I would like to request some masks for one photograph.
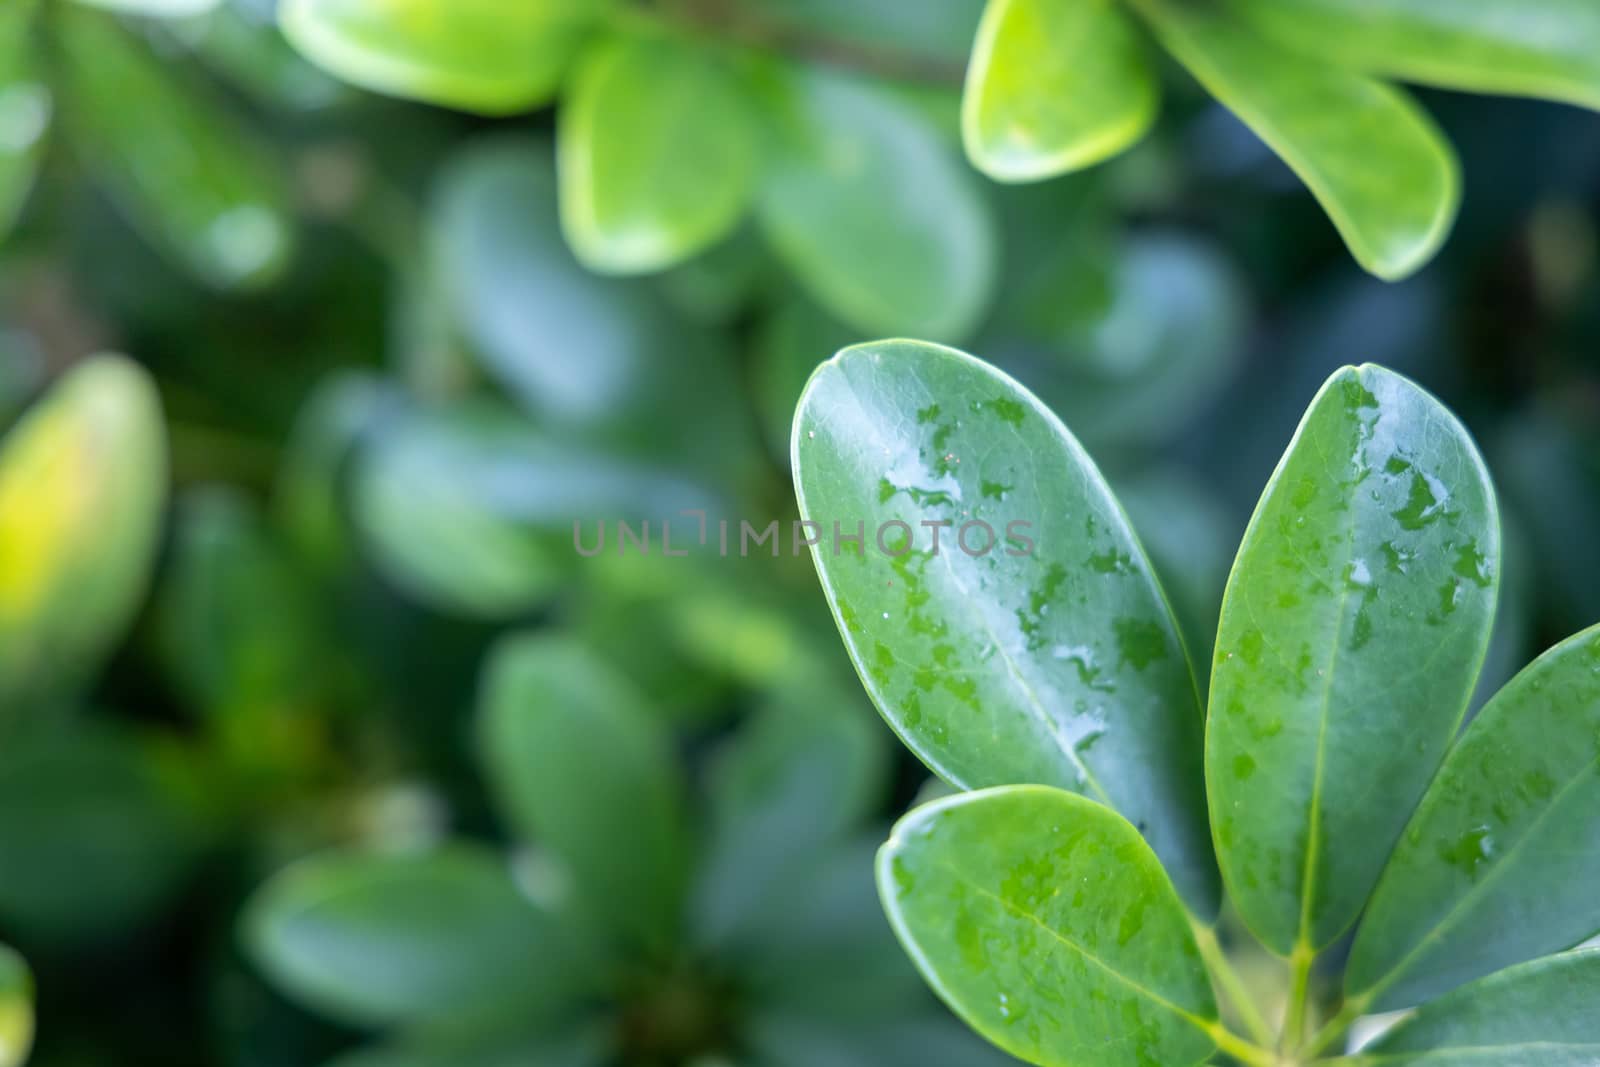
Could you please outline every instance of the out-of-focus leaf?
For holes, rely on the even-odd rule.
[[[870,340],[859,332],[844,326],[818,308],[810,301],[796,294],[791,296],[772,311],[762,326],[756,346],[755,388],[769,438],[775,451],[787,458],[795,409],[810,377],[820,363],[843,348]]]
[[[1423,1001],[1507,966],[1572,947],[1600,930],[1600,900],[1592,890],[1600,876],[1600,830],[1593,815],[1600,805],[1600,626],[1566,639],[1526,668],[1490,701],[1446,758],[1388,863],[1364,916],[1346,974],[1346,994],[1375,1010],[1394,1010]]]
[[[742,0],[741,5],[765,12],[775,24],[804,31],[879,55],[880,65],[897,68],[905,77],[949,73],[958,77],[966,62],[985,0],[923,0],[917,3],[864,3],[859,0]]]
[[[765,1013],[749,1024],[747,1040],[754,1050],[753,1067],[999,1067],[1019,1062],[983,1043],[953,1018],[930,1013],[902,1020],[876,1021],[852,1028],[823,1028],[801,1013],[786,1014]]]
[[[282,989],[325,1014],[363,1026],[495,1014],[514,1005],[554,1015],[578,978],[559,920],[524,897],[500,859],[473,846],[460,844],[422,853],[345,853],[309,858],[283,871],[259,890],[248,906],[242,931],[253,958]]]
[[[510,114],[543,104],[554,95],[572,60],[610,0],[283,0],[279,18],[285,34],[306,56],[345,80],[374,91],[490,115]]]
[[[997,1046],[1031,1063],[1139,1067],[1154,1063],[1177,1067],[1205,1062],[1216,1049],[1215,1035],[1221,1030],[1211,984],[1183,906],[1155,855],[1133,826],[1105,807],[1072,793],[1040,786],[1012,786],[965,794],[918,809],[900,822],[879,856],[878,885],[895,930],[935,991],[972,1027]]]
[[[1201,798],[1201,710],[1177,624],[1131,528],[1096,467],[1056,417],[1017,383],[964,353],[917,342],[883,342],[847,349],[817,370],[797,411],[792,453],[801,515],[822,527],[813,555],[842,636],[873,699],[897,733],[939,774],[966,788],[1032,781],[1080,791],[1116,807],[1142,828],[1198,915],[1215,915],[1219,888]],[[833,524],[852,534],[858,521],[866,527],[860,552],[835,540]]]
[[[64,59],[65,97],[62,121],[81,155],[137,230],[204,283],[223,289],[253,288],[271,282],[288,262],[293,240],[293,221],[287,186],[278,160],[211,97],[188,84],[107,16],[90,12],[62,12],[56,23]]]
[[[1304,956],[1329,946],[1354,922],[1461,721],[1489,643],[1500,559],[1499,516],[1486,469],[1468,433],[1448,410],[1412,382],[1381,367],[1342,368],[1319,391],[1263,495],[1237,554],[1223,603],[1212,670],[1206,750],[1208,796],[1224,878],[1241,916],[1258,937],[1278,954]]]
[[[802,286],[834,314],[863,331],[956,340],[972,331],[987,309],[995,286],[997,251],[993,223],[972,176],[929,123],[906,102],[865,81],[819,68],[796,68],[779,85],[773,120],[781,134],[777,154],[770,162],[758,209],[765,233]]]
[[[160,405],[152,382],[141,368],[120,357],[99,356],[75,366],[0,442],[0,721],[13,718],[31,702],[69,693],[96,671],[129,621],[143,595],[154,556],[166,491],[166,450]]]
[[[583,61],[561,113],[559,150],[561,214],[565,233],[579,259],[592,269],[616,274],[657,271],[691,256],[728,235],[746,210],[754,191],[760,136],[747,106],[745,90],[723,56],[691,40],[668,34],[622,35],[596,47]]]
[[[340,1058],[328,1067],[602,1067],[613,1060],[608,1051],[609,1038],[599,1033],[557,1034],[554,1026],[530,1027],[516,1028],[493,1027],[485,1031],[473,1027],[466,1033],[427,1034],[400,1041],[392,1046],[361,1051]]]
[[[1512,5],[1491,0],[1229,0],[1230,7],[1289,46],[1324,60],[1409,81],[1455,89],[1548,98],[1600,109],[1600,8],[1587,0],[1520,0]]]
[[[171,895],[188,869],[205,832],[188,783],[176,777],[156,746],[112,730],[80,728],[9,741],[0,760],[0,907],[6,926],[32,939],[72,947],[127,930],[145,921]]]
[[[0,14],[0,240],[10,230],[32,186],[52,117],[53,98],[36,67],[37,43],[30,37],[35,3],[13,1]]]
[[[153,17],[178,18],[203,14],[217,7],[223,0],[76,0],[80,3],[120,13]]]
[[[1584,1067],[1600,1058],[1600,1018],[1594,1010],[1596,990],[1600,988],[1600,948],[1554,956],[1497,973],[1428,1004],[1358,1054],[1336,1062],[1345,1067],[1498,1067]]]
[[[185,40],[204,63],[229,81],[265,105],[307,111],[332,105],[351,90],[328,73],[310,63],[285,40],[270,9],[262,11],[262,5],[234,1],[218,4]]]
[[[1313,58],[1282,48],[1221,11],[1176,0],[1135,0],[1169,50],[1212,93],[1278,154],[1303,180],[1323,206],[1361,266],[1383,279],[1396,280],[1412,274],[1433,257],[1453,224],[1460,201],[1460,175],[1453,151],[1436,126],[1411,98],[1397,88],[1326,63],[1322,50]]]
[[[357,460],[353,503],[358,528],[386,574],[410,593],[436,605],[473,615],[504,617],[532,608],[573,575],[580,551],[622,552],[620,521],[637,536],[647,520],[654,526],[653,551],[662,551],[660,523],[686,508],[711,508],[707,494],[670,473],[553,439],[495,406],[468,406],[437,414],[419,412],[389,421]]]
[[[32,1044],[34,1029],[34,993],[31,973],[20,956],[4,945],[0,945],[0,1067],[21,1067],[27,1060]]]
[[[534,634],[509,638],[492,653],[485,668],[480,695],[480,755],[503,812],[519,832],[562,862],[573,880],[576,906],[598,917],[620,935],[655,951],[671,944],[681,926],[689,847],[684,785],[670,734],[633,689],[583,646],[563,638]]]
[[[968,155],[976,166],[999,181],[1032,181],[1091,166],[1125,150],[1148,132],[1158,110],[1159,90],[1155,69],[1139,34],[1119,0],[989,0],[975,44],[963,102],[963,135]]]
[[[751,931],[772,899],[817,864],[822,849],[862,823],[884,786],[886,764],[882,730],[863,701],[836,692],[825,682],[789,696],[747,724],[721,755],[712,783],[711,838],[694,902],[699,937],[714,946]]]

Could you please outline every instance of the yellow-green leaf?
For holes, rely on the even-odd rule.
[[[0,945],[0,1067],[19,1067],[26,1062],[32,1044],[34,1028],[34,997],[32,976],[21,957],[4,945]]]

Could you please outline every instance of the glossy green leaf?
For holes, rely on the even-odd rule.
[[[1462,719],[1489,641],[1498,578],[1500,543],[1495,497],[1481,458],[1464,428],[1437,400],[1395,373],[1367,364],[1337,371],[1317,394],[1262,497],[1237,555],[1225,595],[1212,672],[1206,750],[1208,794],[1223,875],[1242,918],[1269,947],[1282,954],[1324,948],[1353,923]]]
[[[1594,891],[1600,874],[1600,748],[1600,626],[1568,638],[1525,669],[1486,705],[1448,756],[1391,857],[1362,923],[1346,974],[1346,994],[1382,1011],[1414,1004],[1506,966],[1571,947],[1600,931],[1600,899]]]
[[[293,240],[290,194],[278,159],[213,100],[193,88],[158,57],[104,14],[62,12],[56,24],[65,64],[64,124],[79,152],[131,223],[150,241],[203,282],[222,289],[252,288],[270,282],[287,264]]]
[[[32,976],[25,962],[10,948],[0,944],[0,1067],[19,1067],[27,1061],[34,1035],[34,993]]]
[[[1141,828],[1198,914],[1216,911],[1217,882],[1202,798],[1202,718],[1190,669],[1171,611],[1132,530],[1097,469],[1060,422],[1019,384],[962,352],[915,342],[883,342],[846,349],[816,371],[796,414],[792,453],[801,515],[818,525],[814,559],[844,640],[870,694],[893,728],[930,767],[962,788],[1029,782],[1064,787],[1110,803]]]
[[[155,555],[166,491],[167,465],[161,405],[145,370],[121,357],[98,356],[77,365],[0,442],[0,720],[14,716],[31,702],[80,688],[118,641],[143,596]]]
[[[37,44],[32,37],[34,3],[13,2],[0,12],[0,239],[11,229],[33,184],[52,118],[53,98],[36,65]]]
[[[1216,1049],[1217,1007],[1187,914],[1159,862],[1134,827],[1109,810],[1080,796],[1045,787],[1013,786],[966,794],[920,808],[901,821],[878,858],[879,888],[895,930],[937,993],[974,1029],[1010,1054],[1043,1067],[1182,1067],[1207,1061]]]
[[[480,690],[480,753],[502,811],[521,834],[559,860],[570,874],[576,906],[598,916],[619,933],[655,950],[670,942],[680,928],[689,854],[685,786],[669,732],[630,686],[584,647],[568,639],[535,634],[509,638],[490,655]]]
[[[749,206],[755,187],[760,136],[740,82],[722,55],[690,40],[666,34],[619,36],[595,48],[583,61],[564,104],[559,126],[560,202],[564,230],[579,259],[592,269],[614,273],[636,273],[660,270],[696,254],[729,234]]]
[[[1088,167],[1118,154],[1145,136],[1158,111],[1159,87],[1155,70],[1139,34],[1119,0],[989,0],[968,69],[962,116],[965,147],[974,164],[997,181],[1032,181]]]
[[[217,7],[223,0],[76,0],[80,3],[121,13],[145,16],[178,18],[203,14]]]
[[[1551,957],[1497,973],[1427,1005],[1357,1055],[1336,1062],[1345,1067],[1586,1067],[1600,1061],[1600,1015],[1595,1012],[1596,997],[1600,994],[1600,950],[1587,950]]]
[[[957,340],[975,328],[988,306],[996,283],[997,249],[993,225],[972,174],[964,168],[927,119],[905,101],[870,83],[818,68],[794,69],[785,81],[774,122],[782,137],[768,170],[758,209],[763,228],[780,258],[794,271],[797,281],[831,312],[863,331]]]
[[[242,932],[256,963],[283,989],[326,1015],[364,1026],[467,1015],[514,1003],[549,1006],[575,979],[555,918],[525,898],[498,857],[470,846],[457,845],[422,853],[343,853],[314,857],[289,868],[265,884],[247,906]]]
[[[1135,0],[1171,53],[1290,166],[1316,196],[1362,267],[1382,278],[1395,281],[1416,271],[1434,256],[1454,222],[1460,199],[1460,176],[1453,150],[1429,117],[1402,90],[1339,67],[1322,65],[1323,51],[1314,60],[1261,37],[1225,13],[1177,0]]]
[[[1515,4],[1490,0],[1229,0],[1233,9],[1288,45],[1342,65],[1424,84],[1464,90],[1548,98],[1600,109],[1600,8],[1589,0],[1519,0]]]
[[[554,95],[571,62],[610,0],[284,0],[278,17],[286,36],[309,58],[347,81],[374,91],[490,115],[510,114],[544,104]]]

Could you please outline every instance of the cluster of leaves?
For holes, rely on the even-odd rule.
[[[1558,1048],[1586,1060],[1600,1044],[1600,952],[1564,952],[1600,931],[1595,803],[1600,796],[1600,627],[1566,639],[1505,685],[1458,736],[1490,639],[1501,565],[1499,508],[1474,442],[1444,406],[1406,379],[1374,365],[1339,370],[1316,396],[1259,502],[1229,576],[1203,709],[1179,627],[1131,526],[1099,472],[1059,419],[1015,382],[964,354],[914,341],[846,349],[814,375],[794,420],[794,469],[802,513],[814,519],[854,514],[908,532],[930,523],[1037,523],[1034,548],[977,556],[903,537],[879,555],[814,550],[823,585],[861,679],[890,724],[931,768],[967,793],[917,809],[899,824],[878,858],[879,888],[897,931],[933,988],[982,1035],[1027,1062],[1047,1065],[1198,1064],[1219,1055],[1266,1067],[1335,1055],[1350,1024],[1370,1012],[1423,1007],[1345,1063],[1550,1063]],[[1246,929],[1288,965],[1288,1003],[1276,1032],[1222,951],[1216,925],[1224,890]],[[1353,929],[1341,982],[1329,973]],[[1219,1013],[1219,990],[1242,1032]]]

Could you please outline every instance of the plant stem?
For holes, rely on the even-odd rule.
[[[1279,1067],[1280,1059],[1268,1049],[1249,1042],[1233,1034],[1219,1023],[1208,1032],[1221,1051],[1230,1057],[1250,1067]]]
[[[1291,977],[1289,998],[1279,1045],[1279,1050],[1285,1052],[1297,1048],[1303,1040],[1308,1007],[1310,976],[1316,952],[1304,943],[1297,943],[1290,959]]]
[[[1339,1011],[1301,1047],[1300,1054],[1303,1058],[1312,1059],[1317,1057],[1330,1045],[1340,1038],[1359,1017],[1364,1014],[1370,998],[1363,997],[1346,1000]]]
[[[1192,925],[1201,954],[1216,983],[1221,989],[1256,1043],[1266,1046],[1272,1045],[1273,1035],[1253,998],[1221,947],[1215,928],[1196,921]]]

